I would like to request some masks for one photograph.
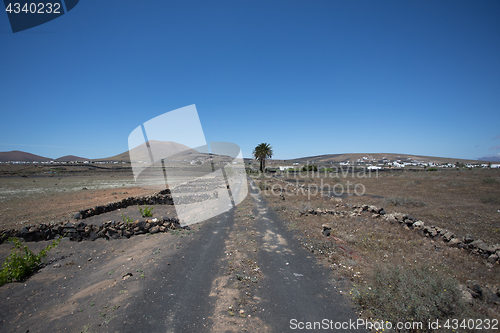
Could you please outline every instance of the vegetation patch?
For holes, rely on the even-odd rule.
[[[123,220],[123,222],[128,223],[132,223],[134,222],[133,219],[125,215],[126,214],[121,214],[121,216]]]
[[[487,204],[500,204],[500,198],[496,196],[492,195],[488,195],[490,196],[485,196],[481,198],[481,202]]]
[[[424,331],[435,331],[427,328],[427,323],[436,319],[445,320],[449,318],[468,318],[470,310],[462,299],[462,295],[457,283],[454,279],[436,271],[430,267],[423,265],[412,267],[405,267],[393,264],[376,269],[363,287],[354,287],[351,292],[354,298],[366,313],[374,320],[390,321],[394,323],[399,322],[422,322]]]
[[[315,165],[305,165],[302,169],[302,171],[314,171],[314,172],[318,171],[318,167]]]
[[[426,205],[423,201],[407,197],[389,197],[385,199],[386,203],[396,206],[409,207],[422,207]]]
[[[154,206],[148,207],[147,206],[143,208],[142,209],[139,205],[139,210],[143,218],[148,217],[152,217],[153,215],[152,211],[154,208]]]
[[[0,286],[15,281],[19,281],[25,279],[39,268],[43,260],[47,255],[48,251],[54,248],[58,245],[62,238],[55,240],[44,249],[37,254],[34,254],[27,246],[23,246],[22,242],[17,238],[12,237],[7,240],[15,245],[9,256],[5,261],[0,272]]]
[[[487,177],[481,180],[483,181],[480,181],[484,184],[500,184],[500,181],[498,179],[491,177]]]

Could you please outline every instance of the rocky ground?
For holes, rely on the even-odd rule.
[[[311,253],[327,268],[332,290],[326,294],[341,294],[354,301],[352,296],[360,286],[372,283],[372,273],[381,267],[396,265],[409,268],[424,265],[431,266],[434,273],[455,279],[462,290],[463,299],[478,315],[499,319],[499,263],[490,257],[498,254],[493,247],[498,243],[496,207],[497,175],[477,173],[465,174],[459,171],[455,174],[406,174],[387,175],[383,179],[362,180],[367,190],[364,196],[326,197],[305,192],[298,196],[298,188],[289,187],[290,192],[275,191],[273,185],[284,184],[285,178],[269,178],[263,186],[271,189],[262,193],[265,200],[283,219],[283,225],[296,236],[294,241],[285,230],[273,230],[274,217],[260,211],[258,201],[245,200],[234,213],[234,218],[224,217],[225,224],[211,224],[207,230],[196,225],[189,230],[179,229],[175,222],[175,213],[171,205],[155,205],[153,219],[142,219],[136,205],[78,220],[73,219],[76,213],[89,208],[126,200],[134,195],[147,196],[153,194],[151,189],[82,189],[73,192],[51,193],[33,200],[30,196],[4,200],[0,204],[18,207],[31,222],[39,216],[45,221],[57,213],[45,211],[44,205],[65,211],[60,221],[73,223],[68,228],[80,229],[85,234],[103,234],[94,241],[73,242],[65,239],[57,249],[50,252],[45,267],[27,281],[5,285],[0,290],[3,301],[1,331],[63,331],[67,329],[85,331],[127,331],[127,327],[137,330],[146,327],[152,331],[171,325],[160,319],[165,315],[181,331],[188,331],[195,326],[204,331],[281,331],[276,324],[276,316],[286,312],[274,307],[272,315],[265,312],[286,299],[287,291],[274,292],[291,281],[299,284],[305,273],[291,269],[278,258],[266,258],[266,254],[280,255],[295,250],[290,244],[297,244]],[[167,302],[169,310],[141,316],[140,304],[145,298],[154,299],[157,294],[159,303]],[[168,274],[171,288],[188,290],[189,298],[163,293],[161,282]],[[8,225],[20,231],[28,222],[10,218]],[[10,181],[19,182],[30,178],[10,175],[0,183],[5,187]],[[12,248],[9,244],[1,244],[0,259],[4,260]],[[46,241],[26,243],[34,250],[44,248]],[[198,278],[192,279],[192,273],[197,269],[205,270]],[[300,185],[312,184],[316,179],[301,179]],[[187,323],[186,311],[194,315],[192,324]],[[99,226],[96,230],[85,231],[86,225]],[[200,308],[187,310],[193,302],[200,304]],[[368,314],[359,308],[359,316],[369,319]],[[79,202],[78,206],[68,206],[68,200]],[[281,283],[274,278],[286,272]],[[41,177],[49,186],[54,179]],[[213,249],[218,253],[217,260],[212,261]],[[207,292],[202,301],[195,296]],[[123,216],[129,217],[134,223],[126,223]],[[132,231],[135,235],[129,239],[125,233]],[[177,272],[190,277],[186,282]],[[189,260],[180,253],[191,253]],[[215,235],[225,235],[217,241]],[[482,223],[487,218],[491,223]]]
[[[285,220],[289,229],[297,231],[304,247],[313,253],[329,267],[334,275],[350,284],[350,296],[359,295],[359,291],[374,282],[373,273],[388,267],[399,267],[410,273],[416,267],[427,267],[437,279],[450,277],[457,282],[462,291],[462,300],[470,306],[471,311],[476,311],[474,316],[484,316],[498,319],[500,315],[500,287],[498,277],[500,273],[498,238],[496,236],[494,224],[469,224],[466,231],[456,227],[461,224],[447,223],[440,224],[434,219],[425,220],[440,210],[440,204],[450,199],[445,197],[442,202],[437,199],[430,204],[419,207],[410,206],[410,216],[405,209],[409,207],[392,205],[380,198],[388,197],[388,193],[381,191],[380,187],[391,187],[391,181],[384,185],[384,179],[378,179],[378,187],[373,185],[377,180],[366,183],[368,191],[365,196],[345,196],[339,197],[323,196],[317,191],[309,191],[303,183],[292,182],[285,177],[269,177],[260,179],[260,188],[269,205]],[[450,207],[452,216],[459,216],[459,206]],[[405,191],[406,195],[417,194],[410,198],[417,200],[419,191]],[[487,205],[483,217],[495,213]],[[461,207],[466,210],[475,203],[471,203]],[[486,238],[484,231],[490,229],[490,234]],[[362,317],[366,315],[360,307]],[[412,181],[406,178],[405,183]],[[457,222],[464,223],[460,218]],[[451,180],[444,180],[447,184]]]
[[[0,311],[1,315],[0,332],[60,332],[64,331],[101,332],[135,332],[139,331],[156,332],[242,332],[281,332],[290,330],[291,319],[300,322],[326,320],[337,322],[354,321],[357,317],[342,295],[342,290],[326,269],[317,263],[286,230],[284,221],[279,220],[253,188],[252,192],[239,207],[201,224],[192,225],[189,229],[172,229],[172,215],[166,232],[151,233],[151,228],[161,228],[147,221],[135,223],[140,230],[150,223],[147,234],[134,233],[131,238],[85,240],[78,242],[66,238],[50,253],[44,267],[27,280],[8,284],[0,288]],[[109,227],[106,221],[114,212],[92,216],[93,224]],[[0,259],[4,260],[11,248],[9,243],[0,244]],[[35,252],[47,245],[46,241],[25,243]],[[165,222],[166,207],[155,206],[164,218],[152,217]]]

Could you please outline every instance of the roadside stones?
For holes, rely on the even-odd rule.
[[[97,238],[108,238],[107,234],[106,236],[107,230],[105,229],[100,230],[97,234]]]
[[[488,257],[488,261],[493,263],[497,261],[498,261],[499,257],[497,254],[493,254]]]
[[[323,224],[322,227],[322,234],[327,237],[330,236],[331,232],[331,227],[325,224]]]
[[[92,231],[89,236],[89,239],[92,241],[97,240],[95,239],[99,238],[99,236],[96,232]]]
[[[116,229],[110,227],[108,228],[107,229],[107,236],[109,237],[113,237],[114,239],[114,235],[118,233],[117,232]]]
[[[457,238],[452,238],[448,243],[447,245],[451,247],[458,247],[458,246],[461,242],[461,240]]]
[[[458,287],[462,294],[462,298],[467,304],[472,305],[473,303],[473,298],[471,293],[466,286],[462,285],[459,285]]]
[[[481,251],[486,252],[488,251],[488,245],[484,242],[483,241],[478,239],[473,242],[469,244],[469,248],[473,249],[477,249]]]
[[[424,222],[420,221],[415,221],[417,222],[414,222],[412,226],[413,226],[413,228],[418,230],[423,229],[424,225]]]
[[[424,233],[426,233],[426,235],[432,237],[432,238],[437,236],[438,234],[438,230],[437,232],[436,227],[432,226],[425,226],[424,229]]]
[[[387,214],[384,209],[371,205],[365,205],[352,206],[352,213],[347,216],[352,216],[361,215],[360,212],[365,212],[372,213],[371,217],[374,219],[381,218],[393,224],[398,223],[406,229],[419,231],[423,235],[434,239],[439,236],[448,246],[471,251],[473,253],[480,255],[492,263],[496,262],[500,264],[500,244],[490,245],[486,244],[484,241],[477,239],[470,235],[461,238],[457,236],[451,231],[435,226],[428,226],[422,221],[403,213],[395,212]],[[345,217],[341,211],[338,217]]]
[[[479,284],[475,284],[470,288],[471,290],[471,295],[475,298],[482,298],[483,294],[483,290],[481,286]]]
[[[25,227],[23,227],[20,232],[20,236],[24,238],[26,238],[29,234],[29,229]]]
[[[42,224],[31,226],[27,226],[20,230],[0,230],[1,239],[8,239],[8,237],[21,237],[26,241],[32,241],[47,240],[62,236],[66,236],[72,241],[77,241],[88,240],[93,241],[99,238],[112,239],[128,238],[135,235],[150,233],[152,234],[162,232],[166,232],[170,229],[178,229],[183,228],[189,230],[187,227],[181,227],[178,219],[166,217],[141,220],[131,223],[108,221],[104,222],[101,226],[87,224],[82,221],[76,223],[70,222],[50,225]]]
[[[96,206],[92,208],[82,210],[74,214],[74,220],[79,220],[87,218],[93,216],[123,208],[133,205],[151,205],[160,204],[173,205],[173,200],[170,194],[170,190],[167,189],[149,196],[139,197],[138,198],[130,197],[120,200],[122,201],[108,203],[107,205]]]
[[[29,231],[31,233],[35,233],[39,231],[39,230],[38,226],[34,226],[30,228]]]
[[[464,243],[467,244],[472,243],[474,240],[473,236],[469,235],[466,235],[464,238]]]
[[[487,250],[490,253],[494,253],[498,251],[499,249],[500,251],[500,245],[496,244],[494,245],[490,245]]]
[[[443,240],[448,241],[448,242],[453,238],[454,234],[454,233],[450,231],[446,231],[445,230],[441,231],[441,232]]]

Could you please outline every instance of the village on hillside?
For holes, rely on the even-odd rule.
[[[381,159],[377,159],[370,156],[364,156],[357,159],[349,159],[339,162],[315,162],[313,156],[310,161],[300,163],[298,162],[289,163],[285,160],[279,160],[285,162],[280,166],[278,160],[270,160],[268,170],[277,170],[284,171],[294,169],[301,169],[307,165],[315,165],[319,170],[326,169],[333,167],[356,167],[365,168],[369,170],[398,169],[403,169],[416,168],[420,169],[439,168],[445,169],[454,168],[500,168],[500,163],[495,163],[480,161],[476,163],[470,162],[465,163],[458,161],[454,163],[447,162],[427,161],[410,158],[392,159],[385,157]],[[86,160],[58,161],[59,160],[40,161],[0,161],[0,164],[55,164],[59,165],[66,164],[130,164],[130,161],[104,160]],[[210,157],[202,158],[199,156],[193,159],[185,159],[179,162],[192,165],[210,163],[213,159]],[[253,160],[245,158],[245,164],[251,166]]]

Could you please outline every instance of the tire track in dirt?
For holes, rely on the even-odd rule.
[[[252,211],[252,200],[248,198],[239,205],[234,217],[234,223],[225,242],[224,256],[221,260],[221,264],[226,269],[224,273],[213,281],[210,295],[217,298],[212,316],[213,324],[210,332],[239,332],[243,331],[256,332],[271,332],[270,328],[260,318],[261,311],[259,304],[262,299],[254,294],[263,276],[256,260],[258,251],[257,238]]]
[[[295,319],[299,322],[320,322],[325,319],[332,322],[354,322],[359,318],[335,288],[329,270],[317,264],[316,259],[308,254],[284,227],[277,215],[270,211],[252,181],[250,197],[239,205],[234,217],[235,221],[228,234],[225,244],[225,257],[221,259],[225,273],[213,281],[210,295],[216,298],[212,320],[211,332],[283,332],[292,331],[291,319]]]
[[[337,283],[332,277],[329,270],[318,263],[315,258],[303,249],[300,244],[286,228],[283,222],[274,211],[270,210],[254,183],[251,181],[251,194],[255,218],[256,234],[258,238],[258,247],[262,249],[258,254],[256,260],[260,265],[260,269],[264,277],[258,288],[258,295],[263,295],[262,300],[259,305],[262,309],[261,319],[270,327],[272,332],[301,331],[292,322],[305,324],[310,323],[327,322],[329,326],[338,323],[354,323],[358,318],[355,312],[338,291]],[[364,330],[352,330],[352,325],[340,331],[345,332],[355,331],[359,332]]]

